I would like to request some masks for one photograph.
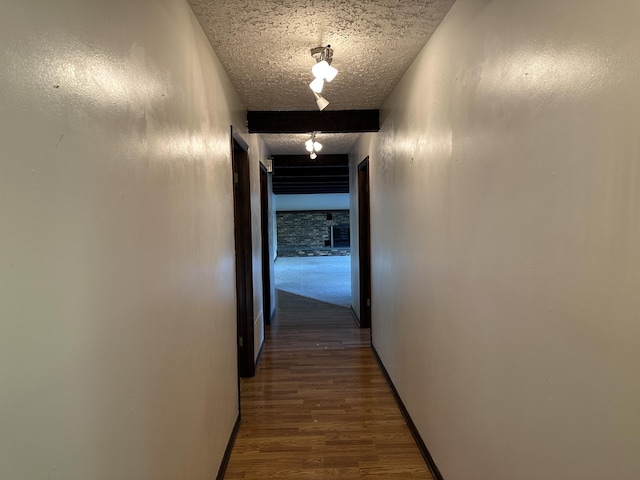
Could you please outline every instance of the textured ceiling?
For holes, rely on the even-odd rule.
[[[333,64],[339,71],[338,76],[321,92],[330,102],[327,110],[378,109],[456,0],[373,0],[363,1],[335,0],[189,0],[193,10],[242,100],[247,110],[313,110],[317,108],[308,84],[313,79],[310,69],[316,63],[310,52],[311,48],[330,44],[334,51]],[[290,142],[280,145],[277,135],[266,141],[273,154],[284,154],[278,148],[290,148]]]
[[[273,154],[284,155],[303,155],[308,154],[305,148],[305,143],[311,136],[307,134],[289,134],[285,135],[263,134],[263,138],[268,148]],[[345,133],[335,134],[336,133],[326,134],[318,133],[315,140],[323,145],[321,152],[323,154],[344,154],[349,152],[359,134],[349,134]]]

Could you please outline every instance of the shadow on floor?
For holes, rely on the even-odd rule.
[[[351,256],[318,257],[277,257],[274,266],[274,277],[276,289],[324,302],[345,307],[351,307]]]

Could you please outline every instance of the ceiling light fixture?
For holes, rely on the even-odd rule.
[[[319,94],[314,91],[313,93],[315,97],[316,101],[316,103],[320,111],[324,110],[329,104],[329,101],[325,99],[322,95]]]
[[[311,138],[305,142],[305,146],[306,150],[310,153],[310,157],[313,161],[313,159],[317,158],[317,153],[324,147],[320,143],[316,141],[316,134],[317,133],[313,132]]]
[[[338,70],[331,66],[333,55],[333,51],[328,44],[326,47],[318,47],[311,49],[311,55],[315,58],[317,63],[312,68],[312,72],[315,78],[319,78],[328,82],[330,82],[336,77]]]
[[[331,82],[336,76],[338,72],[336,68],[331,66],[333,55],[333,51],[328,44],[326,47],[318,47],[311,49],[311,54],[315,59],[317,63],[312,68],[312,73],[315,78],[309,85],[314,94],[318,108],[322,111],[328,106],[329,102],[323,97],[319,95],[322,91],[325,82]]]
[[[321,93],[324,85],[324,80],[321,78],[315,78],[309,85],[309,86],[313,92],[317,93]]]

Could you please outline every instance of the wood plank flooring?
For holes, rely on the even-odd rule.
[[[432,479],[429,472],[370,349],[369,331],[358,329],[349,309],[320,302],[277,290],[278,312],[273,323],[266,331],[266,346],[256,376],[241,382],[241,403],[242,421],[225,476],[225,480],[310,479]]]

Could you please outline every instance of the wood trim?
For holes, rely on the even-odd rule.
[[[309,193],[349,193],[349,160],[348,155],[319,155],[314,161],[307,155],[282,155],[273,157],[273,193],[278,194]]]
[[[254,367],[255,356],[254,331],[253,278],[253,262],[251,210],[250,166],[247,144],[231,125],[231,152],[234,216],[235,255],[237,311],[238,369],[240,377],[250,377],[255,374]]]
[[[239,413],[238,415],[231,434],[220,466],[215,480],[223,480],[225,475],[226,471],[232,452],[234,444],[238,434],[241,422],[241,416]]]
[[[274,174],[277,174],[279,170],[286,168],[306,168],[329,167],[349,167],[349,158],[348,154],[318,154],[316,160],[311,160],[309,155],[273,155],[273,164]]]
[[[444,479],[423,440],[417,428],[403,402],[380,357],[374,345],[372,343],[371,348],[375,358],[390,388],[398,406],[403,416],[430,471],[435,480],[444,480]]]
[[[360,325],[363,329],[372,327],[371,310],[372,293],[371,288],[371,247],[370,224],[370,183],[369,158],[368,156],[358,164],[357,169],[358,237],[359,279],[360,284],[359,288],[360,294],[359,300],[360,304]]]
[[[350,310],[354,319],[358,326],[360,326],[360,321],[359,317],[356,313],[353,307],[354,306],[350,306]]]
[[[274,175],[283,179],[294,178],[298,179],[299,178],[308,179],[317,176],[326,176],[330,178],[338,178],[349,177],[349,167],[346,165],[342,166],[336,167],[331,166],[325,167],[326,166],[307,167],[309,166],[301,167],[280,167],[275,169]]]
[[[266,339],[263,341],[255,361],[254,367],[254,371],[257,371],[259,363],[260,363],[261,359],[264,349],[266,343]]]
[[[268,326],[271,322],[271,274],[270,276],[271,266],[270,260],[271,254],[271,246],[269,242],[270,225],[269,212],[270,201],[269,182],[269,175],[266,167],[260,161],[260,201],[261,249],[261,254],[263,307],[263,324]]]
[[[277,134],[298,133],[307,133],[315,131],[326,133],[346,133],[379,132],[379,110],[366,110],[320,111],[247,111],[247,121],[249,133]]]

